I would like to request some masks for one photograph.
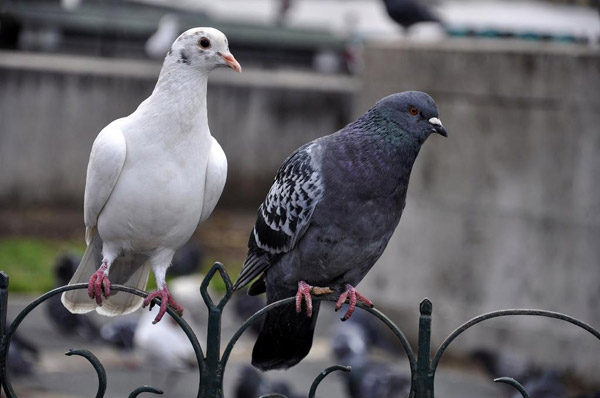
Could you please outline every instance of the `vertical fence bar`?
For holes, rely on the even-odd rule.
[[[224,367],[225,363],[221,361],[220,354],[222,312],[224,307],[233,294],[232,283],[223,265],[217,262],[212,267],[202,282],[200,289],[201,295],[209,311],[207,334],[207,340],[206,357],[204,360],[204,365],[201,370],[201,375],[199,395],[200,398],[223,398],[223,383]],[[209,282],[214,276],[218,271],[225,285],[227,291],[216,306],[208,293]]]
[[[418,341],[418,346],[417,369],[413,381],[415,398],[433,398],[433,376],[431,372],[431,360],[430,356],[431,348],[431,325],[432,303],[429,299],[425,298],[420,304],[419,332]]]
[[[223,372],[220,361],[221,320],[222,309],[217,306],[213,306],[209,311],[209,315],[207,335],[207,343],[205,365],[205,371],[202,376],[201,391],[201,398],[223,398],[223,393],[222,389],[223,381],[222,383]]]
[[[6,344],[7,315],[8,297],[9,276],[4,272],[0,270],[0,392],[6,388],[7,389],[6,385],[7,369],[6,370],[7,364],[6,363],[8,354]],[[10,391],[5,391],[8,396]]]
[[[0,270],[0,337],[3,338],[6,334],[7,310],[8,292],[9,276],[4,272]]]

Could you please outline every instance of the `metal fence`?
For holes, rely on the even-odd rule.
[[[258,311],[244,322],[221,352],[221,323],[222,311],[232,296],[233,292],[231,280],[222,264],[216,262],[202,282],[200,289],[202,297],[208,309],[207,344],[205,353],[201,347],[197,337],[184,319],[178,316],[170,307],[166,310],[186,334],[195,352],[200,375],[197,398],[223,398],[223,378],[226,366],[232,350],[238,340],[248,327],[261,319],[264,314],[276,307],[293,303],[295,298],[291,297],[271,304]],[[431,336],[432,302],[425,298],[420,304],[420,312],[418,336],[418,345],[416,355],[404,334],[385,314],[374,308],[369,308],[359,304],[358,306],[380,320],[390,329],[401,344],[408,359],[411,375],[411,384],[409,398],[434,398],[434,382],[439,362],[449,346],[456,338],[468,329],[488,319],[511,316],[532,316],[552,318],[573,324],[585,330],[600,340],[600,332],[584,322],[564,314],[544,310],[514,309],[495,311],[478,316],[461,325],[445,339],[432,357],[431,352]],[[9,327],[6,320],[7,312],[9,278],[4,272],[0,272],[0,386],[9,398],[17,397],[7,374],[7,363],[8,349],[13,335],[21,323],[31,311],[50,298],[66,291],[78,289],[87,289],[87,284],[83,283],[56,288],[41,296],[20,312]],[[95,369],[98,377],[98,389],[95,396],[99,398],[104,396],[107,385],[107,379],[104,367],[93,353],[87,350],[74,349],[65,354],[69,356],[76,355],[85,357]],[[225,284],[226,293],[216,305],[208,294],[208,285],[218,271]],[[333,371],[351,372],[350,366],[334,365],[322,371],[314,380],[308,394],[309,398],[314,397],[320,382]],[[516,388],[524,398],[530,398],[522,384],[510,377],[500,377],[493,381],[509,384]],[[143,392],[158,394],[163,394],[160,389],[149,386],[142,386],[129,393],[130,398],[136,397]],[[148,293],[133,288],[112,284],[111,289],[145,297]],[[336,301],[337,297],[324,296],[313,298],[319,300]],[[270,394],[259,398],[285,397],[279,394]],[[155,304],[160,302],[155,298]]]

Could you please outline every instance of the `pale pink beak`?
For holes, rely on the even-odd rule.
[[[242,68],[240,64],[237,61],[232,54],[228,52],[229,53],[222,53],[218,54],[225,60],[227,66],[228,66],[234,70],[241,73],[242,72]]]

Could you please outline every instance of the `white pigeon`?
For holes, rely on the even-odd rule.
[[[144,365],[160,374],[172,376],[171,373],[182,373],[192,368],[197,362],[195,352],[189,339],[181,327],[171,319],[167,319],[159,324],[154,326],[151,324],[152,318],[156,313],[156,308],[148,312],[144,312],[138,320],[135,331],[133,341],[137,352],[141,354]],[[157,342],[168,342],[168,344],[157,344]]]
[[[182,33],[172,45],[165,59],[154,91],[131,115],[113,121],[100,132],[93,145],[88,166],[84,202],[84,215],[87,249],[79,266],[69,284],[88,282],[88,291],[76,290],[63,293],[62,302],[68,310],[74,313],[84,313],[95,309],[100,314],[111,316],[133,312],[141,306],[147,306],[155,296],[161,298],[161,309],[153,322],[160,321],[169,303],[178,313],[182,311],[169,292],[164,277],[176,250],[190,238],[199,223],[207,219],[215,207],[225,184],[227,169],[226,157],[218,142],[212,137],[208,125],[206,99],[208,73],[216,67],[225,65],[241,73],[241,67],[229,51],[227,39],[223,33],[213,28],[195,28]],[[146,289],[150,266],[153,270],[158,288],[144,300],[132,294],[110,291],[111,282]]]

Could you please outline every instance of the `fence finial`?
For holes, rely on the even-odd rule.
[[[0,289],[7,289],[9,284],[9,278],[7,274],[3,271],[0,271]]]
[[[426,298],[422,300],[420,304],[420,313],[423,315],[431,315],[432,313],[432,301],[427,298]]]

